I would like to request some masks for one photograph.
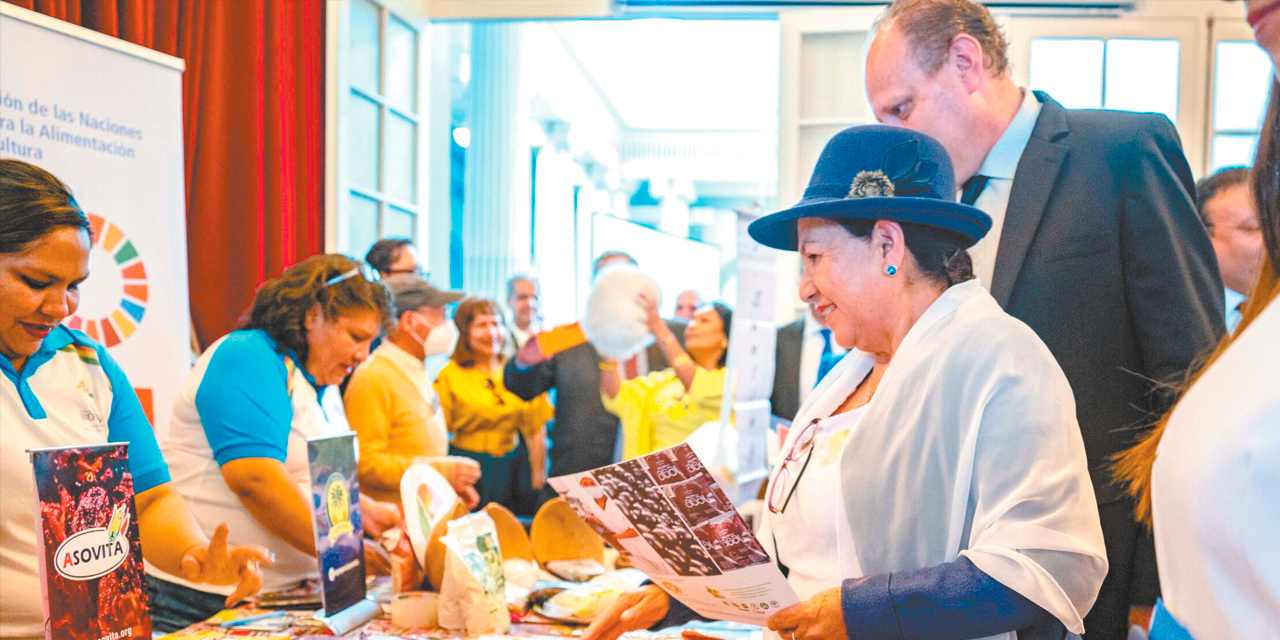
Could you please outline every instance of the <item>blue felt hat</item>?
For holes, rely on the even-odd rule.
[[[977,208],[957,202],[954,173],[949,156],[941,144],[929,136],[906,128],[880,125],[867,125],[848,128],[836,134],[827,144],[818,160],[802,199],[792,207],[763,217],[750,224],[748,233],[759,243],[777,249],[797,251],[797,221],[801,218],[850,218],[881,219],[926,225],[953,232],[968,248],[987,234],[992,224],[989,216]]]

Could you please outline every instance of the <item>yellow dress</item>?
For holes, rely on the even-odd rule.
[[[507,390],[502,380],[502,369],[489,374],[473,367],[462,367],[452,360],[441,370],[434,383],[449,432],[453,434],[452,445],[457,448],[501,458],[515,449],[517,445],[516,433],[523,434],[528,440],[537,437],[545,423],[553,417],[553,410],[544,393],[528,403]]]
[[[701,425],[719,419],[726,369],[707,370],[698,367],[687,392],[673,369],[668,369],[623,382],[615,398],[602,397],[604,408],[619,417],[624,436],[623,459],[630,459],[679,444]]]

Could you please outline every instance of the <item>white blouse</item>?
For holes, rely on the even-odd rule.
[[[1174,410],[1159,447],[1153,473],[1153,514],[1162,593],[1167,608],[1197,640],[1280,639],[1280,304],[1272,303],[1198,380]]]

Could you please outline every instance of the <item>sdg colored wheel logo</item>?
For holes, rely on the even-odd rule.
[[[81,330],[91,338],[102,343],[109,348],[118,345],[133,335],[144,316],[148,297],[147,277],[143,263],[134,245],[120,228],[98,215],[90,213],[94,253],[101,251],[106,260],[91,255],[91,265],[109,265],[118,269],[118,277],[99,276],[101,266],[90,266],[94,276],[89,285],[101,301],[87,309],[84,305],[66,321],[68,328]]]

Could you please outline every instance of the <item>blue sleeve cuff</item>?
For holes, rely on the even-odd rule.
[[[1030,600],[987,575],[965,557],[954,561],[926,569],[847,580],[842,585],[841,603],[849,639],[854,640],[899,640],[903,638],[931,638],[937,640],[985,637],[1012,631],[1021,632],[1019,638],[1061,638],[1065,630],[1060,621]]]
[[[890,591],[891,574],[879,574],[871,576],[844,580],[841,587],[841,607],[849,640],[902,640],[902,635]]]
[[[539,395],[546,392],[556,384],[552,359],[526,367],[521,367],[513,357],[505,366],[503,374],[503,382],[508,391],[525,401],[531,401]]]
[[[99,362],[110,383],[112,391],[112,402],[108,422],[108,440],[112,442],[129,442],[129,465],[135,493],[140,493],[170,480],[170,473],[157,442],[154,430],[143,409],[135,391],[124,372],[103,346],[95,343],[94,347],[98,355]]]

